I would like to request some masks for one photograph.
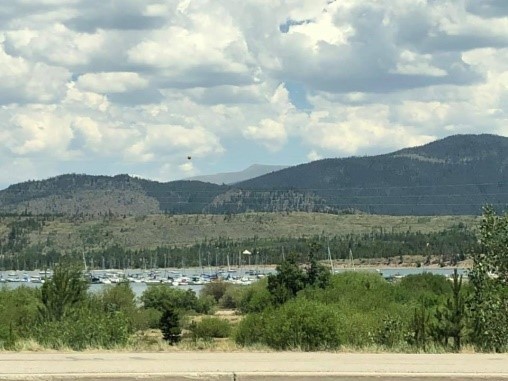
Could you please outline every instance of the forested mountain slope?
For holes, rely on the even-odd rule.
[[[420,147],[408,148],[384,155],[321,160],[288,168],[232,185],[220,185],[198,181],[177,181],[164,183],[122,175],[112,177],[69,174],[41,181],[31,181],[13,185],[0,192],[0,212],[7,213],[85,215],[143,215],[159,213],[184,214],[193,213],[222,214],[249,212],[290,212],[295,211],[341,213],[363,212],[376,214],[415,215],[480,214],[482,206],[490,202],[500,211],[508,204],[508,138],[492,135],[456,135]]]

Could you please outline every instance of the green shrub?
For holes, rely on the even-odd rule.
[[[163,312],[168,308],[186,311],[197,311],[201,308],[198,305],[198,299],[194,291],[190,290],[184,290],[177,288],[169,287],[166,285],[154,285],[147,288],[143,293],[140,299],[143,304],[144,308],[152,308],[157,309]]]
[[[260,312],[271,306],[272,297],[270,293],[267,289],[267,280],[264,279],[257,282],[242,289],[239,300],[237,302],[237,308],[243,313]]]
[[[268,315],[265,310],[265,314],[256,313],[248,314],[245,318],[241,320],[234,333],[234,339],[237,344],[244,346],[250,346],[258,343],[265,344],[266,342],[264,337],[266,324],[266,318]]]
[[[235,309],[239,308],[240,301],[241,301],[244,295],[246,290],[253,285],[248,286],[232,285],[233,286],[228,288],[220,300],[219,304],[222,308],[231,309]]]
[[[61,349],[66,347],[76,350],[83,350],[89,348],[103,348],[108,349],[123,346],[127,344],[129,337],[129,322],[125,315],[120,312],[106,313],[98,313],[96,309],[92,309],[85,306],[68,312],[60,321],[52,320],[46,320],[41,322],[35,327],[33,336],[40,344],[53,349]]]
[[[132,329],[134,332],[139,331],[143,331],[149,329],[155,329],[159,328],[159,324],[162,313],[161,311],[153,308],[144,309],[146,308],[141,308],[136,311],[132,317],[130,317],[132,324]]]
[[[403,278],[395,287],[396,298],[397,302],[404,304],[415,304],[419,305],[423,304],[427,308],[435,307],[441,303],[448,297],[452,296],[452,284],[443,276],[430,273],[421,273],[423,274],[409,275]]]
[[[102,306],[105,311],[115,312],[120,311],[125,312],[126,315],[130,315],[137,309],[135,295],[132,289],[128,283],[119,283],[119,284],[112,286],[104,288],[99,295]]]
[[[0,288],[0,347],[6,348],[11,347],[18,338],[25,338],[29,336],[39,316],[39,308],[41,307],[40,296],[40,290],[22,286],[15,289]]]
[[[296,299],[288,302],[274,310],[267,310],[251,319],[247,318],[240,322],[235,340],[242,345],[260,342],[278,350],[299,349],[308,351],[334,349],[341,345],[337,323],[337,315],[334,308],[320,303],[302,299]],[[245,330],[257,329],[259,331],[250,333]],[[255,337],[257,333],[257,341]]]
[[[374,341],[378,344],[388,348],[394,348],[403,343],[408,333],[407,328],[402,320],[398,317],[387,316],[383,320],[381,326],[377,331],[374,337]]]
[[[210,296],[214,298],[217,303],[219,302],[229,288],[233,287],[233,284],[222,281],[214,281],[204,285],[200,292],[200,296]]]
[[[210,340],[213,338],[225,338],[230,336],[231,332],[231,324],[226,320],[214,317],[204,317],[201,321],[192,323],[189,328],[190,331],[194,340],[201,339],[206,340]]]

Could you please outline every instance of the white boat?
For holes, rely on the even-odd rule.
[[[183,276],[181,277],[176,278],[172,281],[172,285],[175,286],[183,286],[190,285],[190,278],[185,276]]]
[[[109,278],[105,277],[101,277],[100,279],[99,277],[99,283],[104,284],[112,284],[111,280]]]
[[[41,278],[41,276],[35,276],[35,275],[30,277],[30,282],[33,283],[40,284],[44,283],[44,279]]]

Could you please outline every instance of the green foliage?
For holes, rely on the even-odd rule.
[[[206,296],[200,296],[197,300],[195,307],[195,311],[198,313],[207,314],[211,314],[215,311],[217,304],[217,303],[214,297],[204,295]]]
[[[83,350],[89,348],[103,348],[107,349],[125,346],[129,338],[129,323],[127,318],[122,312],[98,313],[96,308],[87,305],[83,305],[78,308],[74,308],[66,314],[59,320],[47,320],[42,322],[34,327],[33,337],[41,344],[48,348],[56,349],[69,348],[76,350]]]
[[[336,349],[341,344],[337,324],[337,315],[335,309],[329,306],[303,299],[297,299],[290,301],[275,309],[265,310],[261,315],[250,315],[239,324],[235,338],[237,343],[241,345],[247,345],[257,341],[279,350],[298,349],[307,351]]]
[[[268,279],[268,290],[272,296],[272,302],[278,306],[295,297],[297,293],[305,288],[306,284],[306,275],[303,269],[300,268],[297,262],[295,255],[290,255],[287,260],[283,261],[276,269],[276,274],[269,274]]]
[[[409,336],[407,338],[408,343],[415,346],[416,348],[425,350],[428,343],[430,339],[431,330],[430,319],[430,314],[423,304],[419,307],[414,309],[414,313],[413,317],[410,322],[409,332]]]
[[[181,336],[182,330],[180,324],[180,317],[178,311],[171,306],[167,304],[164,310],[163,310],[159,325],[161,331],[163,335],[164,340],[173,345],[177,343],[181,340]]]
[[[237,308],[243,313],[254,313],[262,311],[271,306],[272,296],[267,288],[267,279],[263,279],[239,290],[241,293],[237,302]]]
[[[162,311],[152,308],[140,308],[134,316],[133,321],[133,327],[135,331],[142,331],[148,329],[158,329],[160,320],[162,315]]]
[[[308,287],[298,292],[297,296],[276,308],[265,306],[248,315],[240,324],[235,335],[236,342],[242,345],[263,344],[279,349],[286,349],[300,347],[305,349],[316,348],[315,344],[303,344],[288,340],[284,345],[285,338],[292,336],[299,340],[298,330],[306,331],[306,322],[313,320],[307,314],[314,310],[321,312],[320,318],[328,328],[333,341],[329,338],[325,346],[332,348],[341,345],[357,348],[362,348],[375,344],[381,345],[387,348],[411,348],[426,351],[432,343],[444,348],[445,344],[443,337],[436,334],[439,324],[436,311],[443,313],[449,309],[450,313],[442,316],[449,321],[448,337],[453,339],[454,345],[461,345],[464,332],[463,292],[459,277],[453,285],[443,277],[424,274],[413,276],[399,283],[390,283],[375,273],[363,271],[351,271],[333,275],[325,288]],[[320,337],[319,331],[312,333]],[[317,323],[317,328],[322,327]]]
[[[440,255],[444,262],[451,263],[463,259],[468,248],[476,246],[476,218],[467,216],[422,218],[406,216],[402,226],[398,217],[366,215],[337,215],[306,213],[279,214],[267,213],[230,215],[230,220],[223,221],[224,217],[209,215],[157,215],[133,217],[111,217],[106,210],[107,217],[96,216],[80,213],[69,216],[40,215],[32,216],[24,214],[0,217],[0,251],[5,254],[0,261],[0,268],[29,270],[51,268],[65,257],[81,262],[84,253],[89,265],[94,264],[106,268],[135,267],[179,267],[183,260],[188,267],[201,265],[203,256],[198,253],[208,252],[208,264],[215,266],[225,265],[227,260],[225,248],[230,252],[240,251],[247,247],[255,248],[251,260],[257,264],[276,264],[280,262],[280,253],[282,245],[289,252],[299,253],[298,261],[306,262],[309,243],[317,243],[322,246],[329,245],[332,255],[344,260],[350,247],[354,249],[355,257],[368,258],[386,258],[425,253],[429,255]],[[209,237],[198,243],[189,225],[202,225],[203,235]],[[218,236],[216,225],[218,221],[226,225],[229,237]],[[315,259],[324,260],[326,256],[325,250],[315,252]],[[250,236],[250,231],[261,226],[261,236]],[[152,242],[163,242],[158,247]]]
[[[229,288],[233,286],[231,283],[223,282],[225,281],[217,281],[211,282],[204,285],[200,292],[200,296],[211,296],[216,300],[217,304]]]
[[[63,319],[68,311],[85,299],[88,287],[88,285],[84,279],[79,267],[70,265],[59,264],[55,267],[54,272],[52,277],[44,283],[41,289],[41,298],[43,306],[40,310],[43,320],[54,320],[59,321]]]
[[[471,320],[471,340],[477,349],[483,351],[505,351],[508,347],[508,215],[498,216],[491,207],[485,207],[480,232],[481,249],[473,253],[473,267],[469,274],[470,283],[472,290],[468,304]]]
[[[388,348],[395,348],[403,342],[406,337],[407,333],[407,328],[404,323],[400,318],[388,316],[383,319],[381,327],[377,331],[374,337],[374,342],[380,345],[384,346]]]
[[[419,304],[423,304],[427,308],[432,308],[441,304],[445,301],[446,297],[450,295],[452,290],[450,283],[444,276],[430,273],[421,273],[423,274],[409,275],[403,278],[396,286],[396,297],[399,302],[407,303],[411,301],[415,301]]]
[[[131,287],[128,283],[121,283],[104,288],[101,292],[89,297],[95,300],[93,304],[100,308],[104,313],[113,313],[120,312],[125,316],[128,323],[128,331],[132,332],[149,328],[156,328],[160,317],[160,313],[154,313],[153,309],[142,309],[138,308],[135,295]]]
[[[219,301],[220,308],[231,309],[235,309],[239,308],[242,299],[248,288],[250,288],[252,285],[246,287],[238,285],[231,285],[231,287],[228,287],[226,291],[223,295]]]
[[[169,287],[165,285],[154,285],[146,289],[143,293],[140,299],[143,304],[144,308],[153,308],[163,312],[168,308],[180,310],[201,312],[198,303],[198,299],[194,291],[190,290],[184,290],[177,288]]]
[[[15,289],[0,288],[0,348],[7,348],[12,347],[17,339],[29,336],[31,330],[38,318],[38,313],[40,305],[40,290],[24,287],[20,287]]]
[[[456,268],[453,275],[452,296],[448,298],[445,304],[441,307],[437,308],[435,315],[436,323],[432,331],[437,341],[442,343],[444,347],[447,347],[449,338],[453,338],[453,347],[456,352],[460,351],[462,343],[462,338],[464,334],[466,314],[465,299],[464,293],[462,289],[462,274],[459,278]]]
[[[266,328],[266,317],[269,315],[265,312],[266,313],[252,313],[247,315],[241,320],[234,333],[234,339],[237,344],[244,346],[251,346],[260,343],[265,344],[264,336],[264,331]]]
[[[317,257],[318,253],[322,250],[322,246],[316,242],[311,242],[309,245],[309,263],[306,270],[306,284],[312,287],[326,288],[330,281],[331,275],[330,271],[317,261]]]
[[[268,275],[268,290],[272,296],[272,302],[276,305],[280,305],[295,297],[298,292],[308,287],[326,288],[330,281],[330,271],[316,261],[316,253],[320,250],[320,245],[313,241],[309,244],[308,265],[303,269],[298,265],[296,256],[292,254],[276,268],[277,273]]]
[[[106,287],[101,293],[100,296],[103,307],[105,311],[112,312],[116,312],[121,311],[126,313],[126,315],[132,314],[137,308],[136,305],[135,295],[132,289],[128,283],[120,283],[110,287]]]
[[[210,341],[214,338],[226,338],[230,336],[232,330],[231,328],[231,324],[226,320],[214,317],[206,317],[199,321],[191,323],[189,329],[191,333],[193,340],[202,339],[206,341]]]

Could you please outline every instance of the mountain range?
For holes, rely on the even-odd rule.
[[[359,157],[325,159],[278,170],[229,185],[193,180],[185,180],[163,183],[124,175],[110,176],[95,176],[76,174],[67,174],[40,181],[30,181],[12,185],[0,192],[0,211],[4,213],[56,214],[75,215],[143,215],[157,213],[204,213],[281,212],[304,211],[335,213],[364,213],[402,215],[479,215],[483,205],[489,203],[502,211],[508,203],[508,138],[483,133],[482,135],[454,135],[422,146],[409,148],[382,155]]]
[[[208,175],[194,176],[185,180],[207,182],[219,185],[224,184],[232,185],[239,182],[244,181],[286,168],[289,166],[277,165],[268,165],[254,164],[242,171],[221,173]]]

